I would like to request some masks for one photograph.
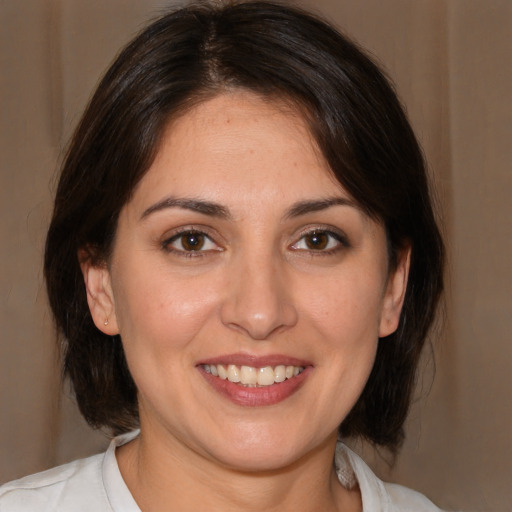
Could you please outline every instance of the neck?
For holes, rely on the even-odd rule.
[[[217,463],[175,442],[161,442],[149,435],[142,434],[139,438],[118,449],[116,453],[122,475],[135,500],[143,512],[163,512],[197,510],[248,511],[282,512],[291,511],[350,511],[361,510],[359,490],[346,490],[338,483],[333,467],[333,461],[336,438],[329,439],[314,450],[286,467],[259,472],[241,471]]]

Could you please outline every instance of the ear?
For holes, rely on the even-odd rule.
[[[97,328],[104,333],[108,335],[114,335],[119,334],[118,324],[115,312],[115,305],[111,282],[110,273],[106,263],[93,263],[91,256],[86,250],[82,249],[78,252],[78,256],[86,289],[87,299],[92,318]]]
[[[410,263],[411,248],[408,246],[400,251],[397,264],[395,270],[389,274],[384,297],[382,311],[379,326],[379,337],[385,337],[395,332],[398,326],[403,305],[407,286]]]

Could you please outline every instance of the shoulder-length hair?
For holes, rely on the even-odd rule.
[[[181,8],[154,21],[121,52],[100,83],[74,135],[63,165],[45,251],[45,274],[50,303],[63,344],[64,373],[71,379],[81,413],[93,427],[105,427],[118,434],[138,425],[137,391],[127,366],[120,337],[103,335],[95,326],[90,315],[77,253],[85,248],[93,262],[108,262],[119,213],[152,163],[163,132],[169,121],[200,102],[234,88],[249,90],[265,98],[290,100],[302,115],[337,180],[368,215],[382,223],[386,229],[391,270],[401,249],[410,245],[412,252],[406,297],[397,331],[379,342],[375,363],[361,397],[339,428],[342,436],[360,436],[395,450],[400,445],[420,354],[433,319],[442,287],[443,245],[434,217],[422,152],[394,91],[382,72],[359,48],[325,22],[297,8],[263,1],[221,3],[204,2]]]

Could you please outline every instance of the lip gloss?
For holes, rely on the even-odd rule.
[[[255,387],[246,386],[216,377],[206,372],[202,366],[197,367],[205,379],[212,387],[216,391],[237,405],[248,406],[266,406],[276,404],[286,399],[298,391],[310,374],[312,367],[308,364],[303,371],[298,375],[279,383],[275,383],[268,386]]]

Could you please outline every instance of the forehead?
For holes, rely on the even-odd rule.
[[[155,160],[135,191],[133,200],[140,203],[141,208],[165,195],[207,197],[220,202],[242,200],[248,203],[267,201],[298,201],[307,196],[320,197],[338,195],[347,195],[335,178],[311,135],[304,118],[298,109],[283,101],[264,99],[252,93],[237,91],[219,95],[194,107],[178,118],[171,121],[164,132]]]

